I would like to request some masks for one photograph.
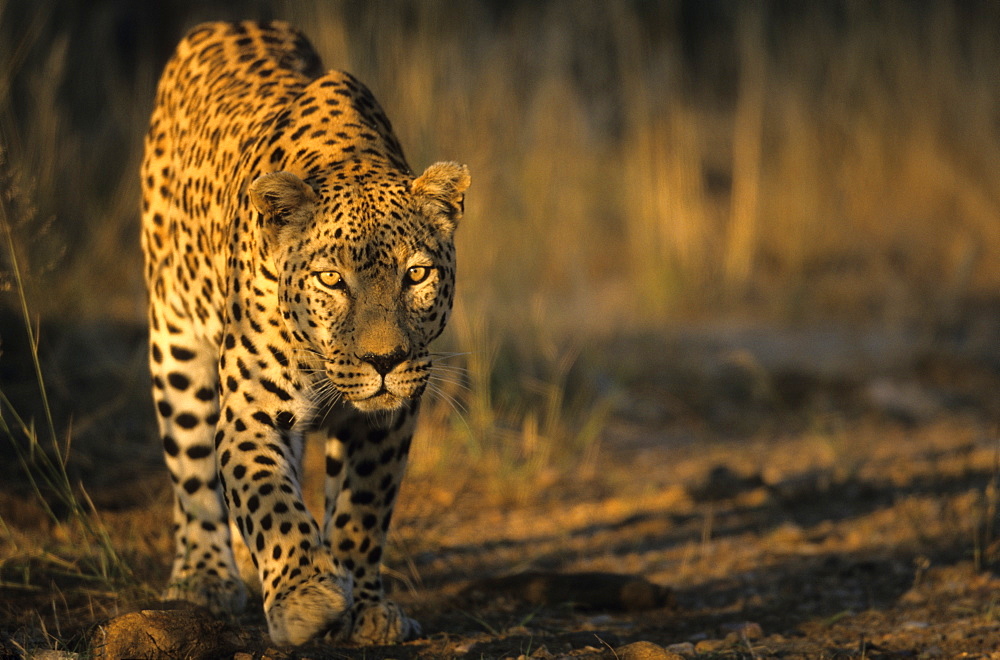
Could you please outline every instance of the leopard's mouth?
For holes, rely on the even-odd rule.
[[[390,392],[383,382],[379,390],[372,394],[363,398],[356,399],[350,398],[348,399],[354,407],[361,411],[366,412],[391,411],[401,407],[409,398]]]
[[[367,412],[390,411],[398,408],[413,400],[420,398],[426,387],[426,377],[422,374],[414,377],[413,370],[408,370],[408,376],[397,371],[375,377],[361,378],[359,373],[349,373],[333,372],[328,368],[327,375],[331,383],[340,394],[341,399],[361,411]]]

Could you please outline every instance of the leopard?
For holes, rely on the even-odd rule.
[[[270,640],[284,646],[331,638],[358,645],[399,643],[422,635],[420,625],[387,597],[382,578],[386,539],[414,433],[420,403],[439,357],[428,345],[441,334],[452,311],[456,276],[455,236],[470,179],[468,166],[452,161],[435,162],[418,175],[411,170],[388,118],[370,90],[349,72],[326,69],[305,34],[282,20],[201,23],[185,35],[167,62],[157,87],[141,165],[141,240],[148,297],[149,361],[159,437],[172,484],[174,556],[162,600],[191,602],[221,616],[244,611],[250,597],[233,549],[242,543],[250,553]],[[307,435],[321,437],[325,461],[323,522],[304,503],[303,456]]]

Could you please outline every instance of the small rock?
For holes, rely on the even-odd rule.
[[[649,641],[637,641],[615,649],[615,656],[621,660],[683,660],[683,657]]]
[[[696,653],[694,644],[690,642],[682,642],[668,645],[666,649],[671,652],[683,656],[688,656],[693,655]]]
[[[468,653],[480,640],[476,639],[469,639],[465,641],[458,644],[454,647],[454,653],[457,655],[463,655]]]
[[[742,493],[764,485],[763,479],[757,474],[747,475],[739,474],[725,465],[716,465],[709,473],[702,484],[692,490],[692,494],[697,500],[715,501],[733,498]]]
[[[942,406],[940,401],[929,392],[916,383],[908,382],[896,382],[886,379],[872,381],[864,390],[864,394],[870,406],[885,415],[899,420],[905,423],[918,423],[929,419],[939,412]]]
[[[765,405],[773,401],[775,392],[770,374],[750,351],[738,349],[719,356],[711,369],[710,384],[716,396],[735,404],[746,405],[750,404]]]
[[[763,638],[764,634],[762,628],[758,623],[752,622],[740,622],[738,623],[730,623],[721,625],[721,629],[728,634],[734,634],[738,640],[757,640]]]
[[[788,503],[815,502],[827,497],[834,484],[835,476],[832,470],[817,468],[768,482],[768,487],[775,497]]]
[[[906,630],[919,630],[928,628],[929,626],[928,622],[918,621],[907,621],[903,623],[901,627]]]
[[[612,622],[613,618],[607,614],[601,614],[590,617],[585,620],[585,624],[590,626],[599,627],[606,626]]]
[[[143,658],[149,660],[188,658],[195,660],[204,660],[230,655],[241,645],[238,637],[229,626],[197,608],[161,610],[146,609],[112,618],[96,628],[91,640],[94,658],[110,660],[120,658]]]
[[[284,650],[272,647],[269,647],[263,655],[262,654],[261,660],[288,660],[292,657]]]
[[[725,640],[713,639],[705,639],[696,643],[695,648],[696,653],[700,654],[707,653],[713,653],[721,650],[727,646],[727,642]]]

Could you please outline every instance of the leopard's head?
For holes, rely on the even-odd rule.
[[[443,331],[451,309],[455,285],[454,232],[463,211],[463,198],[470,181],[466,166],[444,161],[433,165],[415,179],[387,168],[366,170],[357,163],[306,182],[290,172],[267,173],[254,181],[249,189],[266,249],[275,269],[282,317],[298,353],[296,361],[311,368],[317,403],[321,406],[339,398],[366,412],[393,410],[422,395],[432,368],[428,344]]]

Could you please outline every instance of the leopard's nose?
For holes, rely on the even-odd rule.
[[[401,347],[396,347],[392,352],[383,354],[370,353],[366,353],[362,355],[356,355],[357,358],[371,365],[381,376],[385,376],[408,357],[408,352]]]

